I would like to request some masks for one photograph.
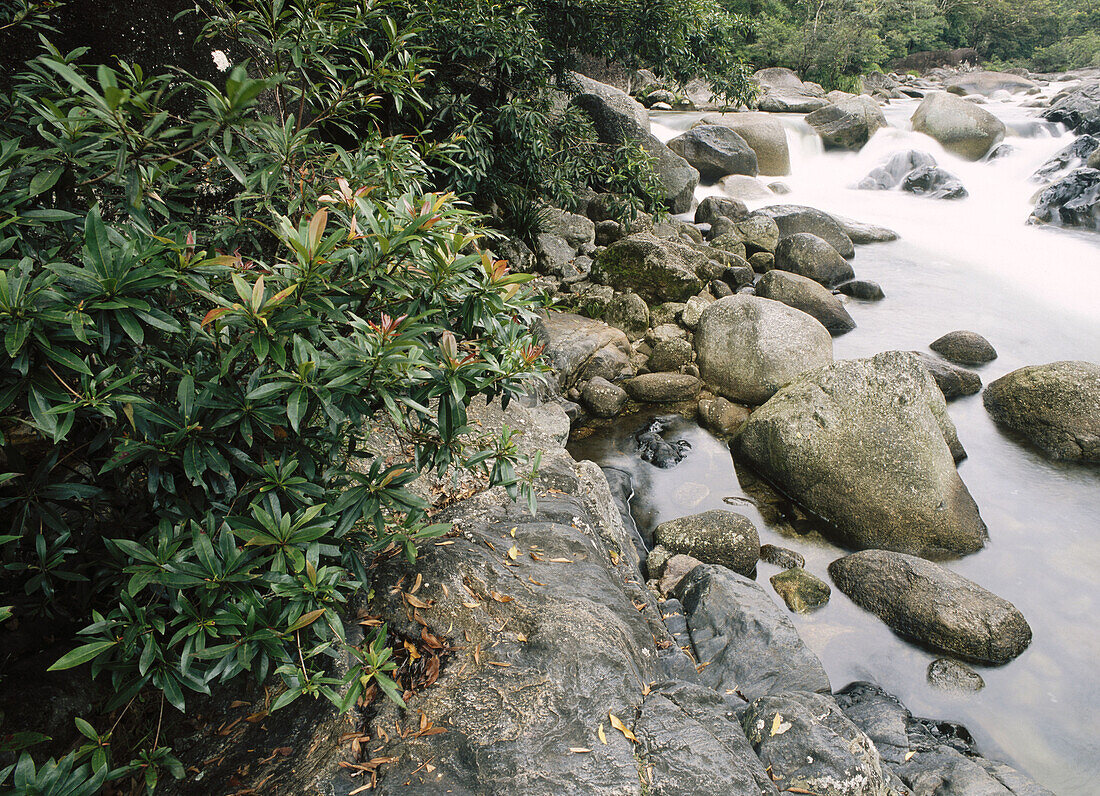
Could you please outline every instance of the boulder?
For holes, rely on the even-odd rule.
[[[581,400],[589,411],[597,417],[611,417],[619,413],[628,400],[628,396],[625,390],[601,377],[594,377],[587,382],[581,392]]]
[[[900,185],[902,190],[918,195],[934,199],[959,199],[968,197],[968,193],[960,180],[954,175],[939,167],[929,166],[921,166],[908,173]]]
[[[692,399],[698,396],[702,386],[701,381],[695,376],[679,373],[647,373],[626,380],[623,385],[628,394],[637,401],[649,403],[670,403]]]
[[[804,557],[798,552],[785,548],[769,544],[761,545],[759,557],[764,562],[787,569],[800,568],[804,567],[805,563]]]
[[[900,151],[891,156],[887,162],[875,168],[856,185],[857,189],[866,190],[888,190],[898,187],[909,173],[920,167],[936,167],[936,162],[932,155],[916,150]]]
[[[649,327],[649,309],[644,300],[634,292],[625,292],[613,298],[608,304],[604,311],[603,320],[610,325],[622,330],[630,341],[642,338]]]
[[[895,631],[935,649],[975,662],[994,665],[1004,664],[1021,654],[1031,642],[1032,632],[1024,617],[1012,604],[940,565],[922,558],[886,550],[864,550],[833,561],[829,566],[829,574],[836,586],[858,605],[874,613]]]
[[[775,220],[771,216],[760,214],[754,214],[733,223],[731,230],[744,244],[748,254],[759,252],[765,252],[774,253],[778,245],[780,235],[779,228]]]
[[[989,384],[983,395],[983,403],[996,423],[1023,436],[1050,458],[1100,464],[1100,365],[1083,361],[1062,361],[1018,369]]]
[[[949,401],[961,397],[975,394],[980,391],[982,382],[980,376],[976,373],[927,355],[921,352],[912,352],[933,377],[944,396]]]
[[[988,111],[953,95],[942,92],[935,92],[926,96],[912,116],[913,130],[930,135],[948,150],[969,160],[980,160],[1004,137],[1006,130],[1004,123]]]
[[[695,567],[680,583],[675,594],[683,605],[697,661],[708,664],[699,673],[700,682],[722,693],[739,693],[750,700],[772,693],[794,690],[828,693],[831,689],[830,682],[820,662],[804,643],[790,620],[757,583],[723,567],[712,565]]]
[[[924,73],[941,67],[956,66],[967,64],[972,66],[980,63],[980,56],[974,48],[959,48],[950,50],[919,51],[889,62],[889,67],[898,74],[913,70]]]
[[[887,228],[834,215],[833,217],[841,226],[844,232],[854,244],[864,244],[896,241],[900,236],[893,230]]]
[[[595,243],[595,225],[590,219],[582,215],[551,207],[544,210],[542,216],[541,231],[555,235],[565,240],[573,249],[578,250],[587,245]]]
[[[910,353],[886,352],[872,358],[842,361],[804,374],[755,411],[734,437],[733,451],[783,492],[834,528],[842,543],[855,549],[882,548],[931,557],[956,556],[978,551],[986,540],[986,529],[974,501],[954,468],[958,442],[943,396],[928,372]]]
[[[989,71],[973,71],[961,73],[947,80],[945,86],[949,92],[953,88],[960,90],[966,95],[978,94],[989,98],[999,91],[1006,91],[1010,93],[1024,93],[1034,88],[1038,88],[1039,84],[1028,78],[1018,75],[1003,72]]]
[[[734,230],[732,221],[724,224],[715,225],[714,229],[729,229],[711,240],[710,245],[714,251],[730,255],[743,262],[747,254],[746,244]]]
[[[852,241],[844,231],[840,223],[833,217],[817,209],[795,205],[770,205],[757,210],[755,214],[768,216],[776,222],[781,239],[799,233],[810,233],[826,241],[843,257],[852,258],[855,252]]]
[[[740,135],[729,127],[718,125],[701,125],[693,128],[668,142],[669,148],[684,159],[699,172],[702,181],[712,183],[730,174],[754,176],[758,173],[757,158],[755,152]]]
[[[866,96],[842,98],[807,115],[806,121],[822,139],[825,149],[860,150],[877,130],[888,125],[878,103]]]
[[[730,197],[714,196],[708,196],[701,201],[696,209],[694,219],[696,224],[707,224],[714,225],[718,220],[723,218],[732,221],[745,218],[748,214],[747,206],[741,200]]]
[[[1050,107],[1043,115],[1047,120],[1063,124],[1080,134],[1100,134],[1100,81],[1083,83],[1055,97]]]
[[[779,389],[805,371],[832,362],[832,342],[828,331],[815,319],[803,312],[769,299],[739,294],[717,300],[705,309],[698,324],[695,337],[697,361],[703,379],[729,400],[755,405],[764,403]]]
[[[766,113],[726,113],[705,115],[699,124],[718,124],[731,128],[739,134],[756,153],[759,173],[768,176],[783,176],[790,173],[790,157],[785,128],[780,122]]]
[[[773,195],[772,191],[759,179],[740,174],[731,174],[718,180],[718,185],[726,195],[744,201],[756,201],[770,199]]]
[[[693,358],[694,352],[692,344],[683,338],[673,338],[661,341],[654,345],[647,363],[648,370],[655,372],[676,372],[684,365],[690,364]]]
[[[826,604],[830,598],[831,590],[829,586],[818,578],[799,567],[787,569],[772,576],[769,580],[773,587],[791,611],[802,614],[807,613]]]
[[[1091,135],[1081,135],[1047,161],[1033,174],[1033,179],[1037,181],[1050,181],[1060,176],[1062,172],[1068,172],[1074,169],[1089,165],[1088,160],[1091,155],[1100,150],[1100,137]]]
[[[957,691],[978,691],[985,687],[985,683],[981,675],[965,664],[949,658],[938,658],[930,663],[927,670],[927,679],[930,684],[939,689]]]
[[[839,298],[814,280],[781,270],[772,270],[764,275],[755,286],[757,296],[778,301],[808,314],[815,318],[833,335],[839,335],[854,329],[856,325]]]
[[[811,84],[803,83],[792,70],[779,67],[773,67],[757,71],[754,76],[763,93],[759,101],[759,109],[766,112],[797,113],[809,113],[829,104],[821,89]]]
[[[710,295],[704,293],[689,298],[681,315],[681,324],[688,329],[694,331],[697,326],[703,310],[714,300]]]
[[[567,390],[576,384],[600,376],[611,382],[634,373],[629,358],[631,351],[630,343],[623,332],[600,321],[573,314],[552,312],[540,317],[533,326],[536,336],[545,347],[545,355],[557,376],[562,389]]]
[[[891,76],[880,72],[872,72],[866,75],[861,76],[860,81],[861,93],[893,99],[903,97],[898,81]]]
[[[931,343],[930,348],[952,362],[963,365],[982,365],[997,358],[997,353],[991,344],[982,336],[974,332],[962,330],[947,333]]]
[[[621,290],[632,290],[647,302],[682,301],[699,292],[705,284],[698,274],[698,268],[706,265],[706,257],[686,244],[658,238],[650,233],[637,233],[614,243],[598,254],[592,270],[592,279]]]
[[[754,574],[760,546],[758,532],[752,521],[738,513],[718,509],[663,522],[655,527],[654,536],[656,542],[672,552],[685,554],[706,563],[719,564],[748,577]]]
[[[814,234],[800,232],[780,238],[775,254],[774,268],[793,273],[811,279],[829,287],[851,280],[855,275],[851,266],[828,242]]]
[[[881,286],[872,281],[862,280],[854,280],[841,284],[837,289],[844,294],[862,300],[873,301],[882,300],[885,296]]]
[[[847,717],[830,695],[792,691],[772,694],[755,699],[741,715],[741,723],[749,742],[773,778],[782,783],[784,790],[826,796],[890,796],[894,792],[888,785],[882,759],[873,741]]]
[[[720,436],[731,436],[749,416],[750,412],[746,407],[731,402],[721,397],[700,400],[698,407],[699,418],[702,425],[712,432]]]
[[[1100,231],[1100,169],[1086,167],[1077,169],[1048,187],[1039,195],[1035,209],[1029,219],[1030,223],[1049,223],[1069,227],[1078,227]]]

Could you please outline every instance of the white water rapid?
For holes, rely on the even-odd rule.
[[[893,349],[928,351],[927,344],[949,331],[968,328],[987,337],[999,352],[999,359],[979,369],[984,385],[1019,366],[1069,359],[1100,361],[1100,234],[1026,225],[1038,185],[1028,178],[1043,162],[1073,140],[1073,135],[1040,119],[1016,100],[983,105],[1007,122],[1012,154],[991,162],[967,162],[944,151],[933,139],[913,131],[908,120],[919,101],[896,101],[884,109],[892,126],[879,131],[860,153],[823,152],[819,139],[798,115],[777,115],[787,128],[793,173],[764,181],[782,180],[792,193],[749,204],[799,204],[894,229],[902,236],[897,242],[859,246],[853,264],[858,278],[879,282],[887,299],[874,303],[851,300],[847,306],[859,328],[835,340],[836,358],[858,357]],[[1022,656],[1003,667],[975,667],[987,684],[979,693],[939,691],[926,682],[926,666],[937,655],[905,642],[834,589],[831,604],[814,614],[792,617],[839,689],[852,680],[871,680],[897,695],[915,714],[964,722],[988,756],[1010,761],[1062,796],[1100,792],[1100,565],[1100,468],[1050,462],[994,427],[977,394],[951,403],[950,412],[969,457],[958,468],[990,529],[987,549],[947,565],[1015,604],[1031,623],[1035,640]],[[960,178],[970,195],[962,200],[933,200],[895,191],[859,191],[850,187],[893,153],[909,149],[929,151],[943,168]],[[725,505],[721,497],[741,494],[735,474],[716,473],[712,462],[694,473],[692,454],[662,485],[654,474],[645,507],[654,522]],[[824,578],[828,562],[845,552],[825,542],[779,537],[750,509],[765,541],[793,546],[807,557],[807,569]],[[653,113],[653,132],[664,141],[685,130],[704,114]],[[695,480],[708,486],[709,496],[685,507],[684,486]],[[701,430],[691,431],[697,454],[718,443]],[[778,570],[761,563],[758,579],[767,590],[766,578]],[[720,191],[700,187],[699,197]]]

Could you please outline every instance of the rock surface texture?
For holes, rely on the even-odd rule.
[[[940,92],[934,92],[926,97],[918,107],[912,118],[914,131],[926,133],[938,141],[947,149],[967,159],[977,160],[983,157],[1004,137],[1006,130],[1004,123],[988,111],[951,94]]]

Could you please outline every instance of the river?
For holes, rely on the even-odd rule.
[[[1027,178],[1074,137],[1061,128],[1042,121],[1018,99],[984,105],[1007,123],[1012,154],[990,162],[967,162],[946,152],[933,139],[912,130],[908,120],[919,101],[894,101],[884,109],[891,126],[878,131],[860,153],[827,152],[800,115],[781,115],[791,152],[792,174],[777,178],[792,188],[789,194],[749,205],[802,204],[897,230],[899,241],[859,246],[853,264],[858,278],[878,281],[887,297],[878,303],[849,300],[847,307],[859,328],[833,340],[836,359],[855,358],[895,349],[928,351],[928,344],[946,332],[963,328],[984,334],[999,352],[997,360],[977,369],[985,384],[1018,367],[1071,358],[1100,362],[1100,234],[1025,225],[1039,186]],[[1012,763],[1061,796],[1098,792],[1100,779],[1100,576],[1100,468],[1051,462],[996,429],[977,394],[948,404],[968,457],[958,468],[990,530],[985,550],[946,565],[1017,605],[1034,629],[1033,643],[1019,658],[1002,667],[975,667],[987,685],[977,693],[943,691],[928,684],[925,670],[937,655],[907,642],[834,588],[830,604],[810,615],[791,615],[801,634],[822,661],[836,690],[854,680],[871,680],[899,697],[915,714],[961,722],[971,730],[985,755]],[[771,523],[748,501],[726,446],[693,423],[682,421],[672,433],[693,443],[692,453],[676,468],[661,471],[621,452],[619,442],[641,423],[630,421],[572,446],[573,454],[633,471],[638,482],[633,508],[641,526],[713,508],[730,508],[750,516],[760,528],[762,541],[789,546],[805,555],[807,570],[828,581],[827,563],[846,553],[814,532],[792,536],[788,527]],[[859,191],[851,186],[892,154],[908,148],[929,152],[969,190],[969,198],[951,201],[927,199],[896,191]],[[703,113],[652,113],[654,134],[665,141],[691,126]],[[760,562],[757,581],[782,605],[766,580],[779,569]],[[698,197],[719,192],[715,187],[700,187]]]

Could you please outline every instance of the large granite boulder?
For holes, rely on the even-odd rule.
[[[752,701],[741,715],[741,722],[749,742],[773,777],[788,792],[816,794],[820,796],[893,796],[894,791],[889,788],[881,757],[872,740],[847,717],[830,695],[789,690],[760,697]]]
[[[920,352],[912,352],[933,377],[944,396],[949,401],[961,397],[978,393],[982,384],[979,374]]]
[[[1023,436],[1050,458],[1100,464],[1100,364],[1082,361],[1062,361],[1018,369],[990,383],[983,394],[985,407],[997,423]]]
[[[986,538],[986,527],[971,496],[954,467],[958,442],[943,396],[929,373],[910,353],[886,352],[872,358],[842,361],[804,374],[752,414],[734,438],[734,452],[801,505],[832,526],[843,543],[856,549],[881,548],[936,558],[961,555],[981,549]]]
[[[775,252],[774,267],[808,278],[828,287],[832,287],[853,279],[855,275],[851,265],[828,242],[814,234],[800,232],[781,238]]]
[[[925,97],[912,116],[913,129],[929,135],[951,152],[971,160],[980,160],[1005,136],[1006,127],[996,116],[975,104],[945,92],[933,92]]]
[[[833,335],[843,334],[855,328],[856,324],[845,308],[843,302],[830,291],[814,280],[782,270],[772,270],[765,274],[755,285],[756,295],[761,297],[776,300],[810,315],[817,320]]]
[[[863,190],[888,190],[898,187],[909,173],[920,167],[936,167],[936,162],[932,155],[916,150],[909,150],[894,153],[887,162],[875,168],[857,184],[856,188]]]
[[[816,320],[805,313],[776,301],[751,295],[739,294],[720,299],[709,305],[701,315],[695,333],[696,356],[702,378],[720,394],[733,401],[755,405],[764,403],[779,389],[807,370],[819,367],[832,361],[832,342],[828,331]]]
[[[948,79],[945,83],[947,90],[955,89],[965,95],[972,95],[976,94],[988,97],[999,91],[1006,91],[1010,93],[1024,93],[1039,86],[1035,81],[1023,76],[1009,73],[992,71],[974,71],[961,73]]]
[[[752,577],[758,558],[760,545],[758,532],[752,521],[744,516],[731,511],[718,509],[663,522],[654,529],[654,537],[656,542],[672,552],[686,554],[706,563],[719,564],[748,577]]]
[[[1048,120],[1061,123],[1080,134],[1100,134],[1100,81],[1082,84],[1055,96],[1050,108],[1043,115]]]
[[[963,365],[981,365],[997,359],[997,353],[993,346],[982,336],[975,332],[964,330],[956,330],[945,334],[928,345],[931,349],[952,362]]]
[[[856,254],[852,241],[845,232],[841,224],[832,216],[814,208],[795,205],[770,205],[759,209],[754,213],[768,216],[775,221],[779,230],[780,238],[784,238],[797,233],[807,233],[815,235],[829,243],[842,257],[851,258]]]
[[[749,255],[759,252],[774,253],[777,248],[780,234],[778,226],[774,219],[767,215],[755,214],[734,222],[730,231],[734,233],[745,245],[746,251]]]
[[[874,613],[897,632],[938,650],[975,662],[994,665],[1006,663],[1021,654],[1031,642],[1032,631],[1022,614],[1010,603],[969,580],[933,562],[918,557],[885,550],[864,550],[836,560],[829,565],[829,573],[836,586],[860,606]]]
[[[830,682],[820,662],[803,642],[791,621],[757,583],[720,566],[702,565],[694,568],[677,586],[675,593],[683,606],[697,660],[707,664],[700,673],[700,681],[722,693],[739,693],[750,700],[772,693],[794,690],[827,693],[831,690]]]
[[[773,67],[757,71],[754,76],[763,91],[759,103],[760,110],[766,112],[797,113],[809,113],[829,104],[822,90],[818,87],[804,83],[793,71],[780,67]]]
[[[633,375],[634,369],[630,363],[631,345],[623,332],[600,321],[573,314],[552,312],[540,317],[535,323],[534,330],[540,342],[546,346],[545,355],[554,371],[563,390],[595,377],[602,377],[611,382]]]
[[[1086,167],[1077,169],[1048,187],[1038,196],[1035,209],[1029,219],[1030,223],[1049,223],[1069,227],[1078,227],[1100,231],[1100,169]]]
[[[756,176],[758,169],[756,153],[740,135],[730,128],[720,125],[701,125],[693,128],[668,142],[669,148],[684,159],[698,171],[702,181],[712,183],[730,174]]]
[[[591,274],[595,281],[612,286],[618,290],[631,290],[649,303],[672,301],[682,302],[701,291],[705,283],[698,270],[706,267],[707,257],[688,245],[657,237],[650,233],[636,233],[616,242],[597,255]]]
[[[790,157],[785,128],[779,121],[767,113],[749,112],[751,113],[733,113],[711,114],[703,117],[700,124],[716,124],[728,127],[738,133],[756,153],[759,173],[766,176],[783,176],[790,173]]]
[[[826,149],[860,150],[878,129],[888,125],[880,106],[870,96],[843,97],[834,104],[823,107],[807,115],[805,120],[821,138]]]

